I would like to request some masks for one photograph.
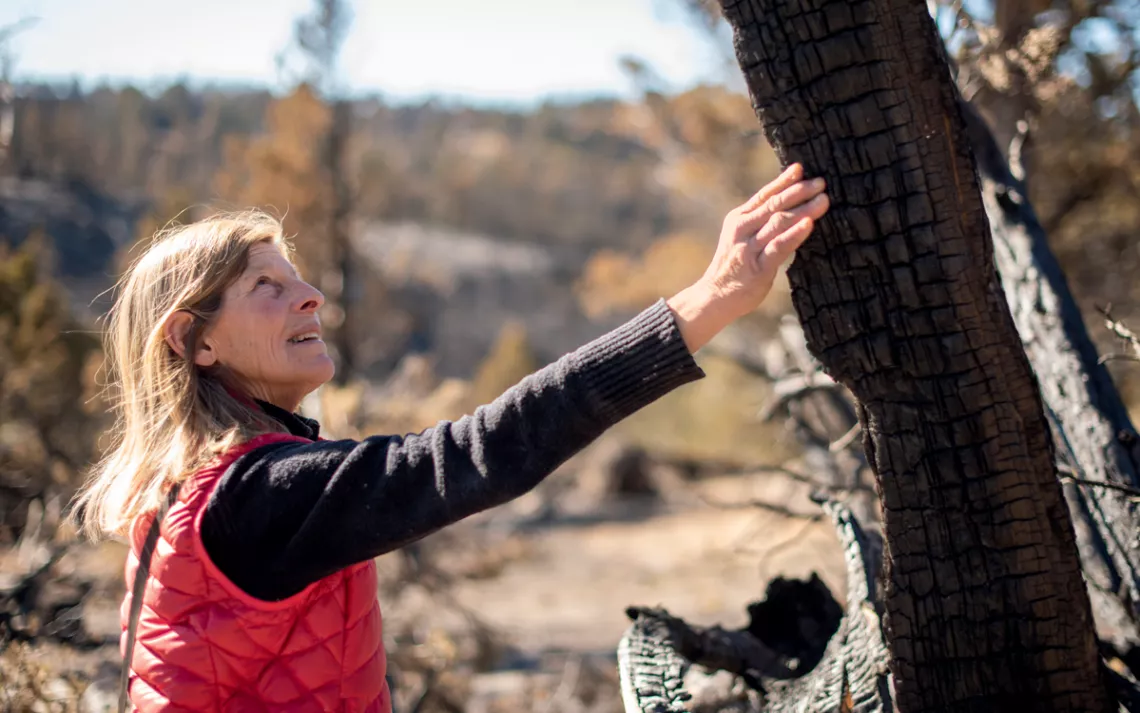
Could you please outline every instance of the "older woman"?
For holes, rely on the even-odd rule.
[[[675,388],[703,376],[691,355],[732,321],[754,309],[769,292],[779,265],[806,239],[829,205],[821,179],[806,181],[796,164],[727,217],[712,261],[701,280],[667,300],[659,301],[619,328],[535,373],[475,413],[414,435],[369,437],[361,441],[319,439],[319,424],[294,413],[302,400],[334,375],[317,316],[323,297],[296,273],[278,222],[261,214],[221,217],[177,228],[155,241],[126,274],[112,312],[107,351],[116,376],[118,422],[112,446],[79,497],[77,510],[88,533],[126,535],[131,545],[126,570],[128,593],[123,603],[124,694],[139,710],[236,711],[391,711],[373,559],[477,512],[519,497],[612,425]]]

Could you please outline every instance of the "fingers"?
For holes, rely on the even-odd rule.
[[[744,216],[737,229],[737,235],[739,240],[755,238],[763,244],[785,231],[804,218],[819,219],[826,213],[830,205],[829,196],[813,187],[805,190],[813,197],[805,203],[798,204],[791,208],[779,211],[774,214],[763,209]]]
[[[774,215],[769,222],[770,229],[765,232],[773,236],[780,234],[805,217],[814,221],[820,219],[827,211],[830,205],[828,194],[821,193],[816,195],[809,201],[790,210],[784,210]]]
[[[758,259],[768,262],[774,267],[781,264],[802,245],[814,229],[815,219],[806,216],[794,224],[788,229],[770,240],[763,248]]]
[[[736,221],[735,234],[736,240],[747,240],[766,225],[769,220],[807,204],[824,192],[827,183],[821,177],[805,181],[798,179],[803,174],[799,164],[795,165],[767,186],[751,200],[733,213]],[[801,213],[784,219],[778,232],[784,230],[794,222],[810,213]]]
[[[765,204],[769,199],[798,182],[802,179],[803,169],[801,164],[795,162],[776,178],[762,188],[739,208],[740,213],[748,213]]]
[[[799,181],[770,198],[761,206],[762,210],[756,212],[765,212],[770,215],[775,215],[783,211],[791,210],[808,202],[820,195],[826,187],[826,182],[821,178],[816,178],[809,181]]]

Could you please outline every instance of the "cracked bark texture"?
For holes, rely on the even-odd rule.
[[[898,711],[1111,711],[1071,522],[1056,474],[1048,422],[995,269],[991,238],[968,137],[940,40],[924,4],[910,0],[724,0],[723,8],[758,117],[783,163],[802,162],[809,173],[827,177],[833,207],[789,268],[794,304],[813,355],[858,399],[868,461],[875,472],[883,509],[886,631]]]
[[[1140,487],[1136,432],[1123,402],[1086,329],[1078,307],[1029,200],[1024,183],[1013,176],[994,135],[974,107],[966,103],[963,109],[982,180],[982,193],[993,234],[996,263],[1023,346],[1037,376],[1060,461],[1082,480]],[[1137,621],[1140,605],[1140,510],[1129,494],[1113,489],[1069,483],[1065,489],[1097,623],[1098,635],[1123,654],[1140,644]]]

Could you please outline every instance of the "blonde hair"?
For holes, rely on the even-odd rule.
[[[168,487],[183,481],[225,449],[261,433],[284,430],[247,400],[235,395],[219,368],[203,369],[193,361],[203,331],[222,306],[223,292],[244,272],[252,245],[269,242],[291,255],[280,221],[259,211],[214,216],[207,220],[163,229],[121,278],[105,336],[109,394],[116,417],[109,448],[77,496],[74,513],[83,532],[92,537],[110,534],[126,535],[136,517],[157,508]],[[164,330],[167,319],[180,310],[194,316],[181,358],[167,343]]]

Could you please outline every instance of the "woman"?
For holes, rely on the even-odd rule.
[[[374,558],[480,511],[519,497],[609,427],[673,389],[703,376],[691,355],[724,327],[757,307],[769,292],[779,265],[805,240],[828,207],[822,179],[806,181],[796,164],[727,216],[713,259],[701,280],[667,300],[661,300],[621,327],[535,373],[474,414],[415,435],[320,441],[318,424],[295,413],[302,399],[334,376],[317,315],[324,298],[295,273],[279,223],[261,214],[217,218],[175,229],[155,242],[125,275],[112,312],[107,350],[118,386],[116,440],[77,500],[86,532],[127,536],[131,544],[122,612],[125,687],[138,710],[249,711],[390,711]]]

